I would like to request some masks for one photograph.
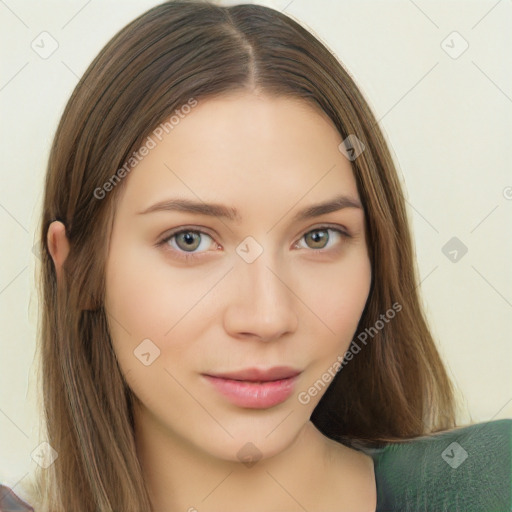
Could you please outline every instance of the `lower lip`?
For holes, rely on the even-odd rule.
[[[221,378],[204,375],[205,378],[222,394],[232,403],[237,406],[246,408],[261,409],[268,408],[280,404],[289,398],[293,392],[298,376],[274,381],[270,381],[258,383],[247,381],[241,381]]]

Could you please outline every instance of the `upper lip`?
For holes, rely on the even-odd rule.
[[[236,371],[211,374],[205,374],[214,377],[235,380],[248,381],[252,381],[256,382],[261,381],[271,381],[294,377],[302,372],[300,371],[288,366],[277,366],[266,369],[256,368],[249,368]]]

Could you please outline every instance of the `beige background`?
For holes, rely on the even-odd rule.
[[[512,417],[512,277],[509,266],[512,259],[512,145],[510,141],[512,118],[512,69],[509,64],[512,45],[512,2],[414,1],[276,0],[265,4],[281,9],[303,23],[332,48],[361,86],[389,140],[403,180],[415,238],[422,293],[432,329],[451,374],[463,398],[459,422],[479,422]],[[1,67],[0,94],[2,154],[0,200],[1,263],[0,268],[0,481],[22,492],[23,480],[35,466],[30,455],[38,444],[33,359],[36,340],[37,303],[34,285],[36,259],[32,251],[37,230],[46,161],[54,130],[70,93],[89,63],[115,32],[158,1],[74,1],[44,2],[8,0],[0,3],[1,29],[0,34]],[[45,30],[59,43],[55,53],[43,59],[30,46]],[[468,253],[454,263],[441,250],[454,235],[468,247]],[[469,45],[465,52],[454,58],[465,42],[452,32],[456,30]]]

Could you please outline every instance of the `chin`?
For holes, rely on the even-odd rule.
[[[241,420],[235,428],[231,426],[226,428],[232,436],[230,436],[220,426],[216,435],[212,435],[211,431],[205,434],[205,439],[209,439],[207,445],[201,442],[202,450],[206,451],[216,458],[232,462],[242,462],[249,466],[259,460],[274,457],[288,448],[296,439],[307,420],[299,424],[290,424],[284,425],[288,420],[279,425],[289,412],[283,414],[279,421],[263,421],[259,422],[252,417],[246,422]]]

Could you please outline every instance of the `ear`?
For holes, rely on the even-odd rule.
[[[57,277],[58,282],[62,279],[62,266],[68,255],[69,251],[69,242],[66,235],[66,230],[64,224],[59,221],[53,221],[49,227],[47,237],[48,248],[56,269]]]

